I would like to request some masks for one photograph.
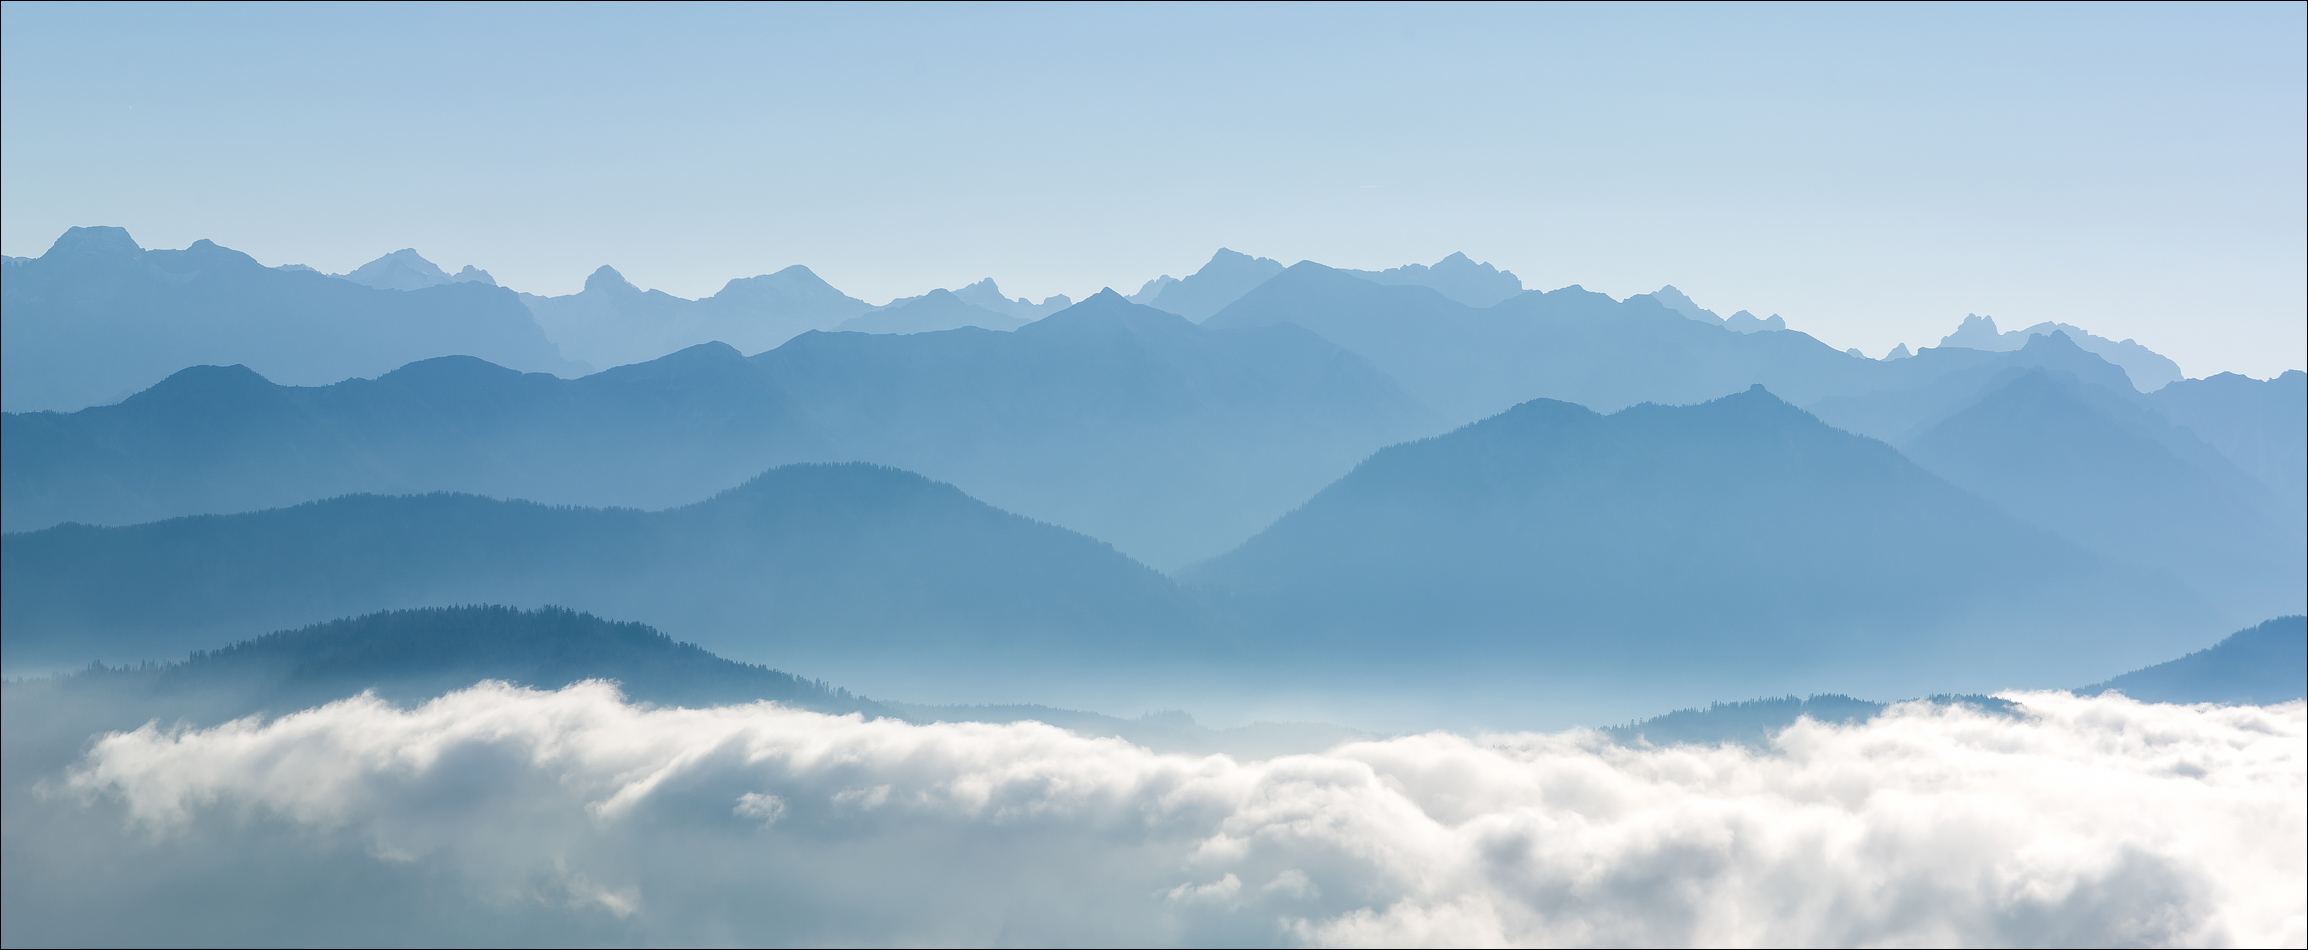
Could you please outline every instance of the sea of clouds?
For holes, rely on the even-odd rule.
[[[818,714],[767,704],[692,710],[629,705],[606,683],[546,692],[486,683],[410,709],[363,697],[268,720],[109,734],[34,790],[40,809],[81,823],[11,821],[11,940],[73,932],[42,917],[98,912],[46,894],[98,879],[121,902],[173,893],[192,875],[202,898],[149,911],[200,914],[205,938],[445,941],[458,938],[700,943],[1523,945],[2303,945],[2308,932],[2308,706],[2175,706],[2019,692],[2020,715],[1911,703],[1861,726],[1797,723],[1770,747],[1624,748],[1595,733],[1410,736],[1261,761],[1167,754],[1032,723],[921,725]],[[46,849],[80,856],[36,882],[25,871]]]

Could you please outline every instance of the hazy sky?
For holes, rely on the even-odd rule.
[[[523,291],[567,294],[603,262],[644,286],[697,297],[734,278],[800,263],[869,301],[994,275],[1013,296],[1132,289],[1157,273],[1188,274],[1220,245],[1275,258],[1373,269],[1465,251],[1547,289],[1575,282],[1619,297],[1674,282],[1705,307],[1773,313],[1841,348],[1931,344],[1972,311],[2012,328],[2057,319],[2161,350],[2194,375],[2301,368],[2308,345],[2308,133],[2303,5],[2065,7],[687,7],[545,6],[117,7],[7,4],[0,28],[0,243],[9,255],[39,255],[68,225],[121,224],[148,247],[179,247],[205,237],[273,262],[341,271],[405,245],[452,269],[471,262]]]

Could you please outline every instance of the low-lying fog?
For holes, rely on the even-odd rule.
[[[2147,705],[2121,697],[2009,692],[2017,716],[1960,705],[1905,704],[1859,726],[1798,722],[1767,748],[1625,746],[1595,732],[1403,736],[1260,760],[1164,753],[1033,723],[920,725],[756,704],[692,710],[629,704],[611,686],[592,681],[549,692],[486,683],[408,708],[362,697],[283,716],[202,728],[151,726],[75,743],[12,704],[8,733],[6,943],[416,943],[1614,945],[2297,945],[2308,939],[2299,896],[2308,885],[2308,706]]]

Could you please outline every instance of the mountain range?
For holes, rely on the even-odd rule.
[[[973,327],[1001,331],[1014,330],[1032,321],[992,310],[969,301],[956,292],[940,289],[919,297],[909,298],[843,321],[834,329],[844,332],[908,334]]]
[[[747,353],[770,349],[807,330],[830,329],[873,308],[827,284],[806,267],[795,265],[770,274],[732,280],[713,296],[692,301],[657,290],[642,291],[606,264],[589,276],[581,293],[557,297],[522,294],[520,299],[566,356],[599,369],[647,361],[705,342],[721,342]]]
[[[0,293],[0,401],[8,411],[69,410],[119,401],[190,365],[243,364],[287,384],[316,385],[385,372],[412,361],[455,352],[526,371],[567,372],[578,369],[562,359],[513,292],[479,281],[457,281],[410,290],[382,290],[305,269],[267,268],[246,255],[202,240],[183,250],[143,250],[122,228],[72,228],[39,258],[7,258]]]
[[[2297,511],[2286,507],[2266,485],[2237,467],[2217,450],[2140,404],[2136,393],[2086,383],[2074,375],[2045,367],[2012,374],[1976,402],[1916,435],[1901,447],[1911,459],[1949,481],[2105,556],[2170,572],[2239,617],[2264,616],[2296,611],[2308,596],[2308,539]]]
[[[1513,688],[1642,691],[1665,703],[1699,690],[1874,689],[1883,694],[2079,681],[2246,619],[2303,609],[2303,375],[2170,381],[2145,393],[2162,357],[2059,324],[2004,334],[1977,317],[1935,348],[1876,361],[1744,312],[1720,319],[1672,286],[1619,301],[1575,287],[1541,293],[1466,255],[1376,272],[1219,253],[1196,274],[1080,301],[1009,299],[991,279],[871,307],[797,267],[734,282],[702,301],[637,288],[606,266],[570,297],[515,296],[473,265],[452,275],[405,248],[338,277],[294,265],[272,268],[204,241],[184,251],[145,251],[116,229],[75,229],[43,258],[7,261],[8,380],[40,380],[35,368],[192,345],[259,356],[180,369],[114,405],[5,415],[0,522],[11,552],[9,663],[152,657],[156,637],[213,637],[440,601],[568,603],[729,646],[748,659],[810,658],[861,671],[872,636],[824,631],[913,629],[958,645],[1006,623],[1044,670],[1112,661],[1048,630],[1124,641],[1141,633],[1209,645],[1196,660],[1294,685],[1423,669],[1473,695]],[[695,509],[744,528],[730,497],[795,496],[796,463],[889,465],[993,513],[1096,544],[1171,598],[1155,611],[1112,584],[1035,569],[1018,590],[1082,590],[1081,612],[1003,614],[956,594],[984,577],[906,597],[873,588],[889,612],[839,616],[794,590],[831,585],[832,574],[755,585],[649,544]],[[254,613],[163,615],[123,619],[133,582],[57,607],[45,591],[169,548],[198,514],[241,526],[203,543],[257,557],[302,586],[262,587],[238,575],[204,582]],[[363,361],[400,350],[460,353],[518,339],[526,358],[440,355],[296,386],[258,370],[268,360],[330,366],[282,341],[343,348],[364,341]],[[310,546],[324,537],[375,537],[392,558],[459,565],[460,577],[382,586]],[[609,362],[675,347],[669,354],[588,374],[554,354],[574,348]],[[639,550],[689,573],[665,578],[603,552]],[[71,562],[54,538],[107,538],[93,561]],[[682,598],[663,602],[619,586],[629,574]],[[381,523],[416,525],[440,540],[384,531]],[[557,544],[573,561],[535,560]],[[1991,651],[1986,630],[2017,638]]]
[[[1645,295],[1621,301],[1577,287],[1520,294],[1489,307],[1470,307],[1423,285],[1378,285],[1349,273],[1301,261],[1207,319],[1207,326],[1234,328],[1288,323],[1305,328],[1369,360],[1455,424],[1474,421],[1533,398],[1558,399],[1608,411],[1644,402],[1682,404],[1720,397],[1760,382],[1798,403],[1871,384],[1877,362],[1849,356],[1796,331],[1740,333],[1694,321]]]
[[[2133,387],[2142,392],[2154,392],[2185,376],[2175,362],[2130,339],[2116,341],[2095,335],[2069,324],[2046,321],[2020,330],[1999,332],[1991,316],[1967,315],[1956,331],[1941,339],[1939,347],[1958,347],[1995,352],[2020,349],[2035,337],[2063,333],[2081,348],[2096,354],[2125,370]]]
[[[452,494],[346,497],[247,514],[185,518],[119,528],[70,525],[0,538],[0,567],[9,595],[0,605],[7,663],[17,668],[165,657],[265,631],[383,610],[468,604],[559,605],[622,620],[641,620],[726,655],[870,683],[929,682],[975,670],[978,684],[1043,683],[1092,668],[1154,667],[1172,657],[1207,657],[1210,625],[1172,581],[1091,538],[994,509],[946,485],[895,469],[848,464],[785,466],[700,503],[659,511],[561,507]]]
[[[0,519],[10,531],[69,521],[117,525],[191,514],[245,511],[358,492],[460,491],[562,504],[666,507],[695,501],[774,465],[800,461],[876,461],[949,481],[993,505],[1094,535],[1164,569],[1215,554],[1247,537],[1381,446],[1435,430],[1433,416],[1360,360],[1296,327],[1212,330],[1106,293],[1011,333],[969,329],[913,334],[809,333],[751,359],[715,344],[573,380],[519,374],[462,357],[424,361],[378,378],[310,388],[276,387],[243,368],[193,368],[124,403],[67,414],[11,414],[0,420],[0,440],[10,461],[0,472]]]
[[[2172,577],[2098,556],[1934,476],[1882,443],[1836,430],[1759,388],[1696,406],[1637,406],[1608,416],[1568,403],[1540,399],[1446,435],[1385,449],[1238,549],[1180,574],[1299,657],[1311,677],[1379,670],[1416,681],[1418,670],[1481,668],[1553,696],[1735,681],[1764,693],[1839,688],[1906,696],[1939,689],[1988,690],[2132,667],[2233,621]],[[1473,689],[1461,672],[1452,688]]]

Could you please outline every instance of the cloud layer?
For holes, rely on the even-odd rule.
[[[401,870],[434,883],[410,892],[473,902],[485,912],[554,918],[608,942],[1491,944],[2298,945],[2308,938],[2308,707],[2181,707],[2025,693],[2021,717],[1911,704],[1860,727],[1797,724],[1772,749],[1615,747],[1592,733],[1414,736],[1256,762],[1162,754],[1031,723],[918,725],[815,714],[766,704],[700,710],[640,708],[595,682],[548,693],[486,683],[410,710],[359,698],[276,719],[179,732],[152,727],[104,737],[56,788],[70,807],[103,815],[130,851],[192,850],[251,840],[307,860]]]

